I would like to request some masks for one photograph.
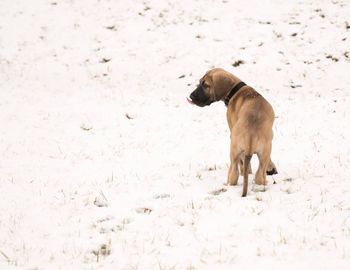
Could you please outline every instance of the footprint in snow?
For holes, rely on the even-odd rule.
[[[209,192],[209,194],[216,196],[227,191],[227,189],[226,188],[223,188]]]
[[[142,207],[135,209],[136,212],[140,214],[150,214],[153,210],[149,208],[145,207]]]
[[[164,194],[166,193],[162,194],[157,194],[152,197],[155,199],[160,199],[169,198],[170,196],[170,194]]]

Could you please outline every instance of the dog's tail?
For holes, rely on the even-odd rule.
[[[245,197],[247,193],[248,185],[248,172],[249,174],[248,168],[250,161],[252,157],[253,156],[249,153],[244,155],[243,172],[244,181],[243,184],[243,190],[242,197]]]

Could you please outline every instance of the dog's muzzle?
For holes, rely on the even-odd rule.
[[[210,104],[214,102],[209,98],[211,97],[206,96],[204,89],[199,85],[190,95],[190,97],[186,99],[190,104],[195,105],[202,107],[210,105]]]

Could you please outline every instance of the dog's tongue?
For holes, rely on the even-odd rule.
[[[187,97],[186,96],[187,101],[192,105],[194,105],[193,101],[189,98]]]

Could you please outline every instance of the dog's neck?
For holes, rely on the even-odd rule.
[[[239,82],[233,86],[226,96],[225,95],[223,102],[224,100],[225,105],[228,106],[230,99],[243,87],[247,85],[243,82],[241,81]]]

